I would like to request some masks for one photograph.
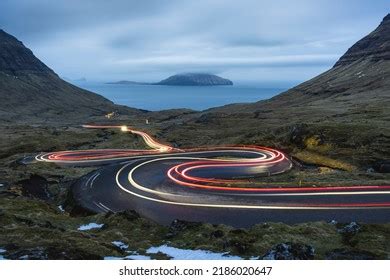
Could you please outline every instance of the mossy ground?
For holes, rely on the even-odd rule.
[[[70,185],[79,177],[91,171],[94,168],[62,168],[53,164],[39,163],[24,165],[17,162],[21,157],[44,151],[52,151],[74,149],[119,148],[146,148],[139,137],[113,130],[87,130],[76,127],[51,128],[50,127],[3,127],[0,144],[0,183],[6,185],[0,188],[0,247],[7,250],[6,257],[15,258],[39,250],[46,253],[45,258],[81,258],[98,259],[107,256],[124,257],[127,253],[110,243],[119,240],[129,245],[128,250],[144,254],[149,247],[165,244],[180,248],[203,249],[219,252],[227,252],[247,258],[264,255],[275,244],[286,242],[296,242],[310,245],[315,248],[315,259],[327,258],[328,253],[340,248],[349,251],[368,252],[375,258],[387,260],[390,256],[390,225],[363,225],[360,231],[352,236],[346,236],[338,230],[340,226],[321,221],[294,225],[275,223],[260,224],[248,229],[236,229],[223,225],[200,224],[182,230],[173,236],[169,234],[170,229],[147,220],[124,213],[105,215],[70,216],[69,212],[62,212],[57,208],[67,200]],[[359,146],[362,150],[356,150],[356,145],[337,144],[340,138],[335,131],[317,128],[308,130],[297,143],[287,140],[291,136],[288,131],[267,134],[252,132],[253,135],[244,141],[241,136],[234,138],[225,137],[215,138],[210,135],[210,139],[224,139],[219,141],[210,140],[210,144],[232,143],[268,145],[284,149],[302,162],[304,167],[297,167],[287,173],[275,176],[257,178],[252,180],[259,185],[280,185],[289,184],[317,186],[321,185],[358,184],[387,184],[390,180],[389,175],[375,172],[367,173],[366,169],[370,163],[379,159],[379,152],[372,152],[370,158],[363,151],[376,149],[375,142],[370,146]],[[50,196],[44,200],[25,193],[20,182],[36,175],[46,179]],[[76,230],[79,226],[90,222],[102,223],[106,226],[102,228],[83,232]],[[153,133],[169,141],[161,127],[152,127]],[[150,254],[151,258],[169,258],[162,254]],[[195,138],[187,142],[188,146],[197,144]],[[173,135],[176,145],[182,142]],[[364,140],[355,140],[360,143]]]
[[[315,247],[315,259],[325,259],[328,253],[340,248],[357,251],[369,252],[379,259],[389,259],[390,245],[390,225],[362,225],[362,230],[348,239],[338,231],[339,225],[330,224],[325,222],[316,222],[292,225],[277,223],[260,224],[248,229],[237,229],[222,225],[201,224],[183,229],[172,237],[168,235],[169,229],[129,213],[101,214],[84,217],[72,217],[67,213],[63,213],[45,202],[21,197],[10,197],[0,194],[0,247],[7,249],[6,256],[15,256],[22,253],[29,254],[33,250],[39,248],[48,252],[50,258],[74,258],[99,259],[108,256],[124,257],[127,253],[113,245],[112,241],[121,241],[129,245],[128,251],[144,254],[149,247],[165,244],[179,248],[208,250],[218,252],[227,252],[247,258],[262,256],[275,244],[286,242],[293,242],[306,244]],[[104,224],[103,228],[86,231],[77,230],[79,226],[91,222]],[[146,254],[153,258],[169,258],[161,254]]]

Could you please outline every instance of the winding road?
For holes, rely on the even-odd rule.
[[[94,212],[115,212],[132,209],[144,216],[163,224],[168,224],[174,219],[180,219],[216,223],[222,223],[238,227],[247,227],[257,223],[273,221],[290,223],[321,220],[377,222],[390,222],[390,186],[332,186],[310,187],[295,186],[273,187],[260,186],[251,179],[256,177],[277,175],[289,171],[293,166],[292,162],[284,153],[267,147],[255,146],[231,146],[180,150],[158,142],[145,132],[138,131],[125,126],[83,125],[87,129],[117,129],[138,135],[142,138],[150,149],[144,150],[114,149],[65,151],[39,154],[34,158],[38,161],[57,163],[62,166],[91,166],[105,165],[101,168],[81,178],[73,187],[73,193],[77,203]]]

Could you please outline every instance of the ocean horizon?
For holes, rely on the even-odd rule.
[[[232,86],[176,86],[154,85],[120,84],[109,84],[101,82],[73,81],[72,83],[84,89],[97,93],[118,104],[145,110],[154,111],[182,108],[196,110],[202,110],[234,103],[245,103],[254,102],[270,98],[290,88],[290,85],[283,84],[270,86],[270,85],[250,83],[236,84]]]

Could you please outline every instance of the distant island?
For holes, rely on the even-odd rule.
[[[116,82],[110,82],[106,84],[137,85],[156,85],[179,86],[210,86],[229,85],[233,85],[233,82],[227,79],[220,77],[216,75],[204,73],[181,73],[183,74],[178,74],[168,77],[168,78],[156,83],[146,83],[130,81],[125,80]]]
[[[160,85],[183,86],[207,86],[228,85],[233,85],[233,82],[227,79],[225,79],[215,75],[203,73],[182,73],[184,74],[179,74],[171,76],[155,84]]]

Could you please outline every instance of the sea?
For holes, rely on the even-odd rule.
[[[286,83],[279,85],[269,85],[250,83],[246,84],[244,83],[231,86],[173,86],[153,85],[121,84],[110,84],[98,82],[79,81],[73,83],[80,87],[91,91],[97,93],[118,104],[145,110],[154,111],[183,108],[195,110],[203,110],[228,104],[235,103],[243,103],[254,102],[270,98],[290,88]]]

